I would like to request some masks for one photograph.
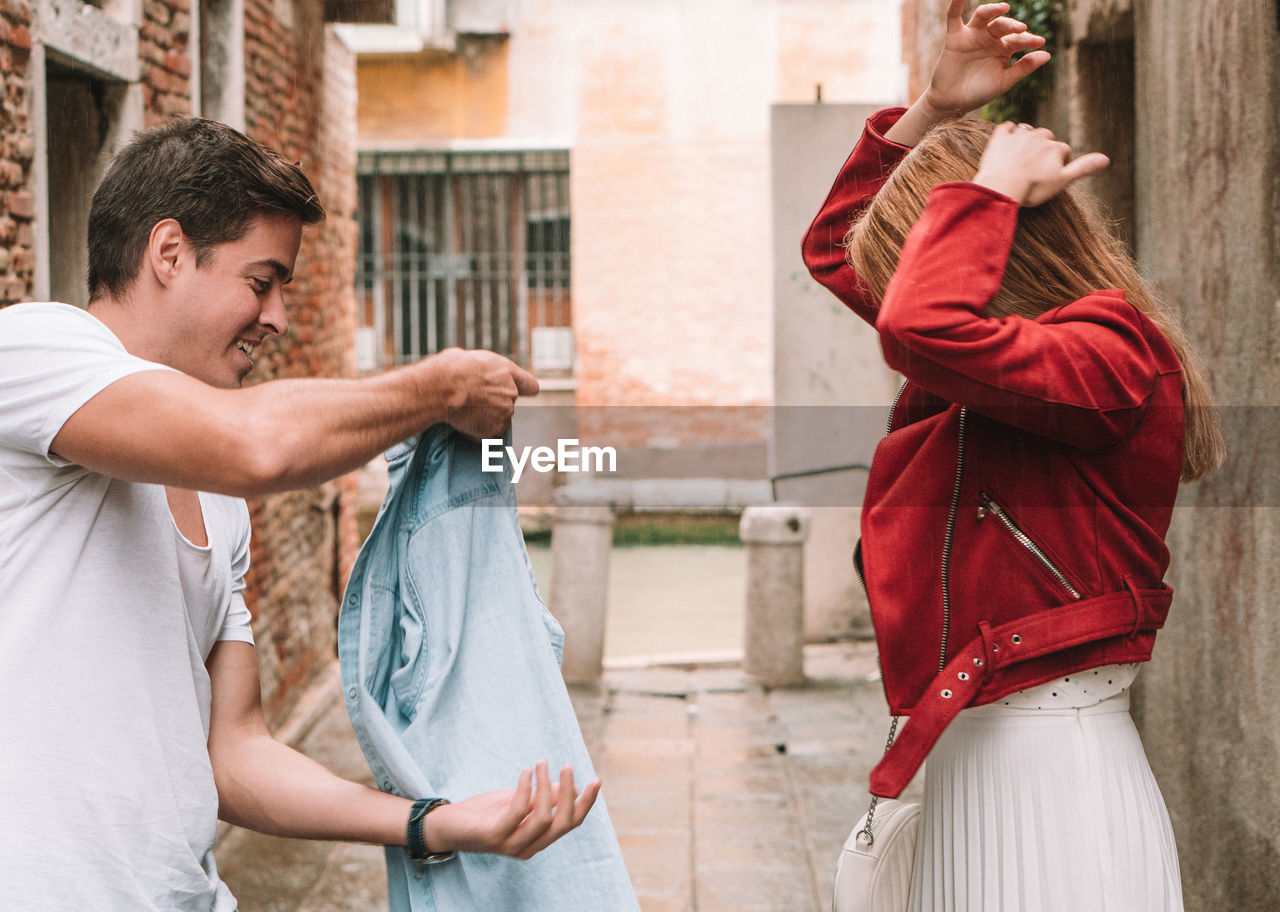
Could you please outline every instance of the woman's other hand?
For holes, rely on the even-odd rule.
[[[1071,160],[1071,149],[1066,143],[1056,140],[1050,130],[1005,122],[995,128],[985,150],[973,182],[1011,197],[1022,206],[1037,206],[1051,198],[1076,180],[1096,172],[1109,165],[1109,159],[1101,153],[1089,153]]]
[[[962,19],[963,0],[951,0],[947,12],[947,32],[943,49],[934,69],[928,88],[886,135],[889,140],[912,147],[937,123],[964,115],[992,101],[1049,60],[1049,53],[1041,49],[1046,39],[1029,32],[1024,22],[1004,15],[1011,9],[1008,3],[989,3],[977,7],[967,23]],[[1024,51],[1030,52],[1011,65],[1011,56]]]

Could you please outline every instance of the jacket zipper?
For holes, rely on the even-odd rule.
[[[892,432],[893,421],[896,409],[903,396],[909,381],[904,381],[899,388],[890,408],[885,433],[887,435]]]
[[[949,566],[955,527],[961,492],[966,441],[967,408],[961,407],[959,414],[959,420],[957,444],[957,458],[953,491],[944,537],[941,565],[941,576],[943,611],[943,618],[939,662],[939,672],[945,669],[949,635],[951,608],[949,586]]]
[[[962,407],[959,414],[959,421],[955,478],[944,538],[941,566],[941,574],[943,618],[938,667],[940,672],[946,668],[951,612],[949,581],[949,565],[961,492],[966,441],[967,409]],[[891,433],[896,409],[904,394],[909,381],[905,381],[900,387],[891,406],[886,426],[886,434]],[[859,570],[860,581],[863,576]],[[863,585],[865,593],[865,579]]]
[[[986,491],[980,493],[981,503],[978,509],[978,520],[982,519],[989,513],[995,516],[1014,538],[1021,545],[1044,567],[1073,598],[1078,600],[1082,598],[1081,594],[1041,548],[1026,534]]]

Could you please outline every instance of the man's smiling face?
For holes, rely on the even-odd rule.
[[[268,336],[285,334],[288,324],[283,297],[283,286],[291,281],[301,240],[302,222],[294,216],[266,214],[255,217],[243,238],[214,246],[204,264],[196,267],[188,246],[187,267],[173,288],[176,324],[164,361],[170,365],[211,385],[224,388],[237,388],[253,368],[256,347]]]

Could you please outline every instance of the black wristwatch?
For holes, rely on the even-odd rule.
[[[427,845],[424,830],[425,819],[428,813],[437,807],[451,803],[445,798],[423,798],[413,803],[407,825],[406,838],[407,857],[415,861],[426,864],[439,863],[453,859],[456,853],[452,851],[446,852],[431,852]]]

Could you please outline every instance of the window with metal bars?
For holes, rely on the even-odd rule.
[[[542,373],[568,373],[572,368],[569,167],[568,150],[527,150],[519,151],[364,151],[358,161],[359,250],[356,285],[361,331],[361,368],[371,370],[407,363],[450,346],[492,349]]]

